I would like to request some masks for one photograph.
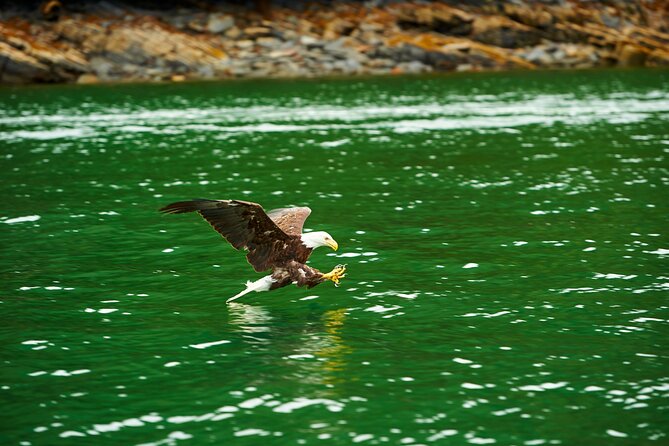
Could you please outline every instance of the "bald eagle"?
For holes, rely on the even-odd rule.
[[[292,284],[303,287],[311,288],[329,279],[338,287],[340,279],[345,276],[346,267],[338,264],[330,273],[324,273],[305,264],[313,250],[322,246],[328,246],[334,250],[338,250],[338,243],[325,231],[302,233],[304,223],[312,210],[307,207],[299,207],[275,209],[266,213],[259,204],[240,200],[221,200],[197,199],[172,203],[160,209],[162,213],[175,214],[197,212],[237,250],[243,249],[248,251],[246,257],[257,273],[272,269],[272,273],[253,282],[248,281],[244,290],[227,300],[227,303],[239,298],[252,291],[257,292],[274,290]]]

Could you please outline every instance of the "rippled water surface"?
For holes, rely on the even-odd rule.
[[[365,80],[208,83],[203,84],[29,87],[0,90],[0,180],[1,310],[0,437],[2,445],[378,444],[401,445],[462,444],[538,445],[547,444],[661,444],[669,441],[669,380],[667,343],[669,314],[669,77],[666,72],[535,73]],[[339,289],[328,283],[308,291],[293,287],[248,296],[227,307],[224,301],[260,276],[197,215],[160,215],[155,210],[168,202],[196,197],[246,199],[272,208],[304,204],[314,209],[306,227],[330,232],[339,243],[340,251],[317,250],[310,265],[325,270],[346,262],[350,272]]]

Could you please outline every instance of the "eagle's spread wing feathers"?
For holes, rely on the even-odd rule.
[[[302,232],[304,223],[305,221],[311,213],[311,209],[307,207],[294,207],[292,208],[281,208],[272,210],[267,213],[268,217],[284,232],[289,235],[296,236],[300,236]]]
[[[237,249],[248,249],[247,259],[257,272],[262,272],[273,266],[277,257],[285,247],[284,245],[290,241],[290,236],[286,233],[268,216],[260,205],[256,203],[237,200],[214,200],[201,199],[172,203],[159,210],[163,212],[176,214],[197,211],[218,232]]]

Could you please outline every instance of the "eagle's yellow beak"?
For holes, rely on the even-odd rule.
[[[339,250],[338,249],[338,244],[335,240],[331,239],[331,240],[326,241],[326,244],[330,247],[335,251]]]

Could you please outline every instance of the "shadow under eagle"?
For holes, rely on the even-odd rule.
[[[302,287],[310,288],[328,280],[338,285],[346,270],[345,266],[339,265],[327,274],[305,264],[313,250],[321,246],[329,246],[334,250],[338,250],[338,244],[327,232],[321,231],[302,233],[304,223],[312,210],[307,207],[299,207],[275,209],[266,213],[259,204],[240,200],[221,200],[198,199],[172,203],[160,209],[162,213],[175,214],[197,212],[236,249],[248,251],[247,260],[258,273],[272,269],[272,273],[254,282],[248,281],[244,290],[226,301],[230,302],[252,291],[256,292],[273,290],[292,284]]]

